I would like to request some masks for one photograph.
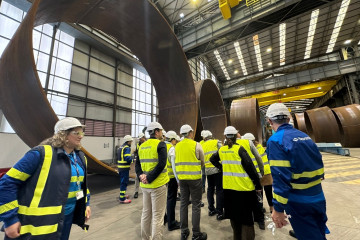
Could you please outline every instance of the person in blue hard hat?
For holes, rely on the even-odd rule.
[[[290,118],[290,113],[287,107],[281,103],[273,103],[268,109],[266,115],[267,119],[275,133],[267,142],[267,153],[273,179],[273,199],[274,209],[272,215],[273,221],[279,229],[287,224],[287,217],[284,212],[291,216],[289,220],[299,240],[319,240],[326,239],[325,234],[330,232],[326,226],[327,217],[326,212],[326,202],[321,183],[324,173],[324,167],[321,155],[316,145],[308,135],[294,128],[289,124]]]

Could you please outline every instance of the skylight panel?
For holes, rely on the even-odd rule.
[[[333,51],[335,45],[342,25],[348,8],[350,1],[351,0],[343,0],[341,4],[340,8],[332,34],[330,39],[326,53],[329,53]]]
[[[230,80],[229,74],[228,73],[222,60],[218,51],[219,50],[215,50],[214,53],[222,70],[227,80]]]
[[[280,66],[285,65],[285,48],[286,32],[286,23],[281,23],[279,27],[280,44]]]
[[[248,74],[246,68],[244,60],[242,54],[240,47],[239,42],[235,42],[234,45],[237,55],[238,58],[242,69],[243,74],[246,75]]]
[[[253,36],[254,50],[255,48],[256,57],[258,66],[258,70],[261,71],[263,71],[263,68],[261,55],[259,42],[258,35],[254,35],[256,36]]]
[[[311,17],[308,34],[306,47],[304,59],[306,59],[310,58],[313,42],[314,37],[317,23],[319,14],[319,9],[315,9],[317,10],[312,11]]]

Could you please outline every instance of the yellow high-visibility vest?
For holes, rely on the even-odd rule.
[[[196,154],[196,142],[193,140],[186,138],[183,139],[183,140],[176,145],[175,149],[176,155],[175,162],[176,172],[179,179],[180,180],[194,180],[201,179],[201,161],[197,159]]]
[[[202,146],[203,148],[205,160],[205,168],[211,168],[215,167],[210,161],[211,156],[218,151],[218,146],[217,148],[218,142],[218,140],[212,139],[213,140],[208,140],[204,142]]]
[[[150,139],[140,145],[139,150],[139,158],[142,170],[146,174],[153,170],[157,165],[159,161],[158,156],[157,148],[159,143],[160,143],[160,140],[156,139]],[[152,183],[146,184],[140,183],[140,186],[144,188],[157,188],[164,185],[165,184],[169,181],[169,179],[166,165],[164,169],[161,173]]]
[[[267,155],[265,150],[261,144],[258,144],[256,147],[262,159],[264,166],[264,175],[269,174],[271,174],[270,165],[268,161]]]
[[[231,148],[224,146],[219,149],[219,153],[220,161],[222,165],[223,173],[223,188],[232,190],[241,191],[250,191],[255,190],[255,187],[249,176],[244,169],[241,163],[241,159],[238,153],[240,148],[240,145],[233,145]]]
[[[167,151],[168,155],[167,162],[167,167],[168,175],[170,179],[172,178],[176,178],[175,177],[172,167],[169,157],[169,151],[171,147],[172,147],[174,146],[170,143],[165,144],[167,145]]]
[[[247,152],[252,160],[255,167],[258,173],[260,173],[260,170],[257,162],[255,157],[251,151],[250,145],[249,141],[251,140],[245,139],[237,139],[236,141],[237,145],[238,143],[241,147],[242,145]]]

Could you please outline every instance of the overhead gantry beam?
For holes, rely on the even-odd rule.
[[[223,99],[230,99],[243,97],[259,93],[264,92],[285,88],[289,85],[300,85],[314,81],[324,80],[338,76],[355,72],[360,71],[359,60],[360,62],[360,57],[338,62],[315,68],[298,72],[275,77],[264,79],[253,83],[243,84],[239,84],[223,90],[221,91]]]

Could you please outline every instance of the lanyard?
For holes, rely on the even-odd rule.
[[[71,165],[74,166],[75,169],[77,174],[77,180],[76,185],[77,183],[78,190],[80,190],[80,173],[78,167],[77,160],[75,152],[70,153],[72,154],[67,154],[67,153],[65,154],[69,157]]]

